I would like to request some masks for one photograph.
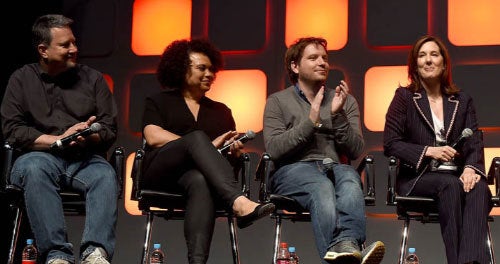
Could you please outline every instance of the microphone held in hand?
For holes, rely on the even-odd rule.
[[[243,143],[247,142],[247,141],[255,138],[255,132],[251,131],[253,130],[248,130],[243,136],[237,139],[230,143],[225,145],[218,149],[219,153],[220,151],[221,153],[227,149],[236,142],[239,141],[240,141]]]
[[[77,132],[58,140],[52,144],[51,143],[50,149],[63,149],[69,146],[70,142],[75,141],[79,136],[86,137],[90,135],[99,131],[102,127],[99,123],[92,123],[91,126],[87,128]]]
[[[453,148],[455,148],[460,144],[466,139],[472,136],[473,134],[473,133],[472,129],[468,128],[465,128],[462,132],[459,138],[454,142],[450,145]]]
[[[453,159],[453,158],[449,161],[443,162],[439,160],[433,159],[430,163],[430,167],[431,171],[456,171],[458,168]],[[465,128],[462,132],[459,138],[456,140],[451,144],[449,146],[455,149],[459,148],[460,143],[461,144],[467,139],[473,135],[473,130],[469,128]]]
[[[327,176],[333,183],[335,186],[335,179],[333,173],[333,166],[335,162],[330,158],[324,158],[322,161],[322,163],[326,171],[326,174]]]

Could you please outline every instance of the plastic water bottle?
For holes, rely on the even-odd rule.
[[[33,239],[27,239],[26,244],[22,252],[22,264],[35,264],[37,261],[38,254],[38,250],[37,249],[33,243]]]
[[[290,254],[289,263],[290,264],[299,264],[299,258],[296,252],[296,248],[294,247],[289,247],[288,249]]]
[[[285,242],[281,242],[279,247],[276,262],[278,264],[290,264],[290,254],[288,250],[288,244]]]
[[[150,256],[150,264],[164,264],[165,259],[165,255],[163,251],[161,249],[161,244],[157,243],[155,243],[154,246],[154,248]]]
[[[408,253],[405,259],[405,264],[419,264],[419,260],[415,252],[415,248],[409,248],[408,251]]]

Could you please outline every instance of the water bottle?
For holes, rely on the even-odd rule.
[[[27,239],[26,244],[22,252],[22,264],[35,264],[37,261],[38,251],[36,247],[35,247],[33,243],[33,239]]]
[[[154,246],[154,248],[150,256],[150,264],[164,264],[165,256],[164,252],[161,249],[161,244],[157,243],[155,243]]]
[[[279,247],[276,262],[278,264],[290,264],[290,254],[288,250],[288,244],[285,242],[281,242]]]
[[[290,256],[289,263],[290,264],[299,264],[299,258],[296,252],[296,251],[295,247],[290,247],[288,248]]]
[[[405,264],[419,264],[419,260],[415,252],[415,248],[409,248],[408,251],[408,253],[405,259]]]

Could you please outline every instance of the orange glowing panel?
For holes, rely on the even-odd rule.
[[[114,82],[111,76],[107,74],[103,74],[105,80],[108,85],[109,88],[112,94],[114,91]]]
[[[496,0],[482,0],[478,1],[462,0],[448,0],[448,37],[450,42],[457,46],[497,45],[500,45],[500,32],[497,27],[500,23],[500,1]]]
[[[343,48],[347,44],[348,26],[348,0],[286,0],[285,42],[288,47],[297,39],[303,37],[308,37],[312,36],[325,38],[328,43],[328,50],[338,50]]]
[[[364,123],[367,129],[374,131],[383,131],[385,123],[385,115],[394,95],[396,88],[400,86],[406,86],[409,82],[407,76],[407,66],[379,66],[377,67],[373,67],[368,70],[365,75],[364,104]]]
[[[485,162],[486,173],[488,173],[488,171],[491,165],[493,158],[498,157],[500,157],[500,147],[495,147],[491,148],[491,147],[489,148],[484,148]]]
[[[261,70],[225,70],[217,73],[217,78],[207,95],[211,99],[222,102],[228,106],[231,110],[236,123],[237,130],[241,133],[251,130],[257,133],[263,129],[263,113],[266,100],[267,86],[267,77]]]
[[[131,47],[133,52],[137,55],[160,55],[168,44],[177,39],[190,39],[191,33],[192,0],[135,0],[133,5],[132,24],[132,40]]]

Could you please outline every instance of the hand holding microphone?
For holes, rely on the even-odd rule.
[[[458,154],[457,149],[467,139],[473,135],[473,131],[469,128],[465,128],[462,132],[459,138],[449,145],[439,147],[429,148],[428,149],[429,152],[436,152],[430,155],[433,159],[431,162],[431,169],[435,170],[442,165],[446,165],[450,167],[456,167],[452,159]]]
[[[69,146],[72,141],[76,141],[79,136],[86,137],[94,133],[96,133],[103,127],[98,123],[92,123],[90,127],[87,128],[80,131],[78,131],[70,135],[56,141],[52,144],[50,145],[50,149],[52,150],[59,149],[63,149]]]
[[[247,141],[252,139],[255,138],[255,132],[251,131],[253,130],[248,130],[243,136],[237,139],[230,143],[225,145],[218,149],[219,152],[221,153],[229,148],[230,148],[230,146],[234,144],[238,141],[242,142],[243,143],[247,142]]]
[[[450,145],[454,149],[460,145],[458,144],[462,144],[465,139],[466,139],[473,135],[474,132],[469,128],[465,128],[462,132],[459,138],[454,142]]]

